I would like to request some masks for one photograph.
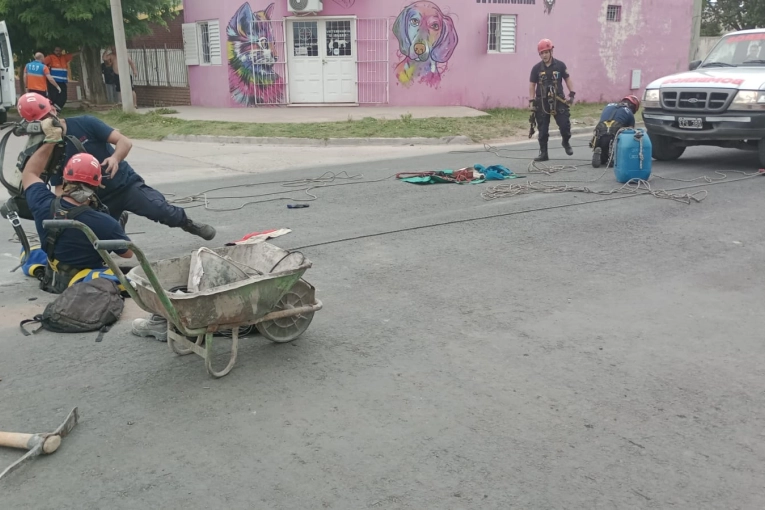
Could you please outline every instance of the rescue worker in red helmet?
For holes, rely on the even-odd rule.
[[[75,219],[89,227],[98,238],[107,240],[116,239],[130,241],[119,222],[109,215],[94,208],[96,190],[101,184],[102,178],[101,163],[90,154],[82,153],[70,158],[63,171],[63,194],[59,197],[49,190],[41,177],[56,145],[62,141],[63,130],[57,119],[50,117],[41,122],[45,137],[43,145],[31,156],[22,173],[22,184],[27,202],[34,218],[37,231],[48,259],[47,273],[40,287],[49,292],[59,293],[75,283],[97,277],[106,278],[118,281],[104,265],[103,261],[88,239],[81,231],[74,229],[51,231],[45,230],[42,225],[44,220],[55,219]],[[132,258],[131,250],[115,250],[116,255],[125,258]],[[41,108],[29,99],[30,107],[44,111],[46,107]]]
[[[83,150],[72,143],[71,138],[82,141],[85,151],[98,158],[104,168],[104,180],[97,194],[102,203],[108,207],[110,214],[121,222],[124,228],[129,211],[173,228],[178,228],[207,240],[212,240],[216,234],[215,227],[190,219],[183,208],[170,204],[162,193],[147,185],[143,179],[127,162],[126,158],[132,147],[132,140],[94,116],[84,115],[59,120],[67,137],[66,146],[66,159]],[[47,100],[37,94],[24,94],[18,104],[25,106],[19,113],[27,120],[41,120],[40,116],[44,109],[35,110],[33,105]],[[61,175],[52,175],[49,182],[58,189],[61,185]],[[46,115],[56,116],[56,110],[47,110]],[[27,111],[33,118],[25,117]],[[39,96],[34,99],[29,96]]]
[[[569,107],[574,101],[576,94],[573,90],[573,85],[565,63],[553,57],[553,42],[548,39],[542,39],[538,44],[538,51],[541,61],[532,68],[530,76],[529,95],[529,105],[531,110],[535,112],[540,150],[539,154],[535,161],[545,161],[549,160],[548,151],[548,146],[550,119],[554,117],[562,137],[562,145],[568,156],[573,155],[573,150],[569,142],[571,135],[571,128]],[[563,86],[564,80],[569,92],[569,99],[566,101]]]
[[[619,103],[611,103],[606,106],[602,112],[599,123],[596,126],[593,138],[590,143],[590,146],[593,150],[592,163],[593,167],[598,167],[602,164],[608,164],[611,154],[612,142],[618,131],[623,128],[635,128],[635,115],[640,107],[640,100],[634,95],[627,95]]]

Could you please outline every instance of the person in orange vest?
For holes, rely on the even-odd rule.
[[[58,89],[50,84],[48,87],[48,97],[62,110],[67,100],[68,67],[73,58],[80,52],[63,54],[62,48],[57,46],[52,54],[45,57],[44,62],[49,68],[52,76],[58,86]]]
[[[48,98],[48,87],[51,86],[59,93],[60,89],[51,75],[48,67],[43,63],[44,59],[44,55],[39,52],[34,54],[34,60],[26,65],[24,71],[24,83],[26,92],[32,92],[37,93]]]

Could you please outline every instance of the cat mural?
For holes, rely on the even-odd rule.
[[[249,106],[259,104],[282,104],[284,100],[285,87],[280,75],[273,69],[278,57],[274,47],[275,41],[271,24],[271,17],[275,4],[271,4],[262,11],[253,11],[248,3],[244,3],[230,20],[227,29],[228,44],[229,86],[232,99],[238,104]]]

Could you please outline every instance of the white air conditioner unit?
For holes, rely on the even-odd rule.
[[[288,11],[296,13],[304,13],[319,12],[323,10],[323,4],[322,0],[287,0],[288,6]]]

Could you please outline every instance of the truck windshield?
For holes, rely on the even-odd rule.
[[[701,67],[757,66],[761,66],[765,61],[765,32],[761,33],[739,34],[733,34],[722,38],[709,54],[700,66]]]

